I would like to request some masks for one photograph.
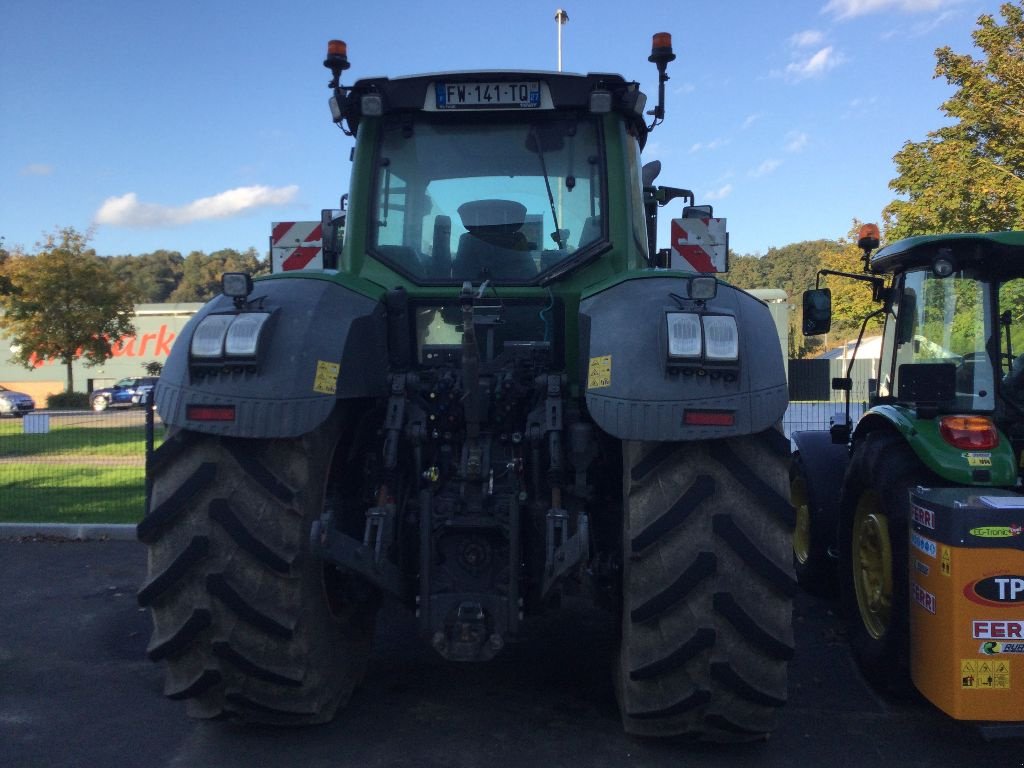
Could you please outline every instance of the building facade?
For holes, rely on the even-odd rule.
[[[201,307],[202,303],[180,303],[176,304],[140,304],[135,306],[134,324],[137,334],[122,339],[114,348],[114,356],[100,365],[87,365],[83,359],[73,363],[73,374],[76,391],[85,392],[108,386],[125,377],[145,375],[145,363],[165,362],[172,346],[188,319]],[[0,335],[0,383],[8,388],[27,393],[35,399],[38,407],[45,407],[46,399],[49,395],[65,391],[67,370],[59,360],[39,360],[31,370],[13,361],[11,340]]]

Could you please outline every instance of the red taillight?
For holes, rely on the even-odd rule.
[[[683,421],[684,425],[693,426],[734,426],[735,422],[735,413],[731,411],[687,410],[684,414]]]
[[[967,450],[988,450],[997,446],[999,442],[999,436],[996,427],[988,417],[965,415],[953,415],[940,418],[939,423],[939,432],[943,439],[952,446]]]
[[[186,419],[196,421],[235,421],[235,405],[187,405],[186,410]]]

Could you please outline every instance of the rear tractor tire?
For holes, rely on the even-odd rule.
[[[865,678],[880,690],[898,696],[911,693],[909,634],[909,489],[917,485],[934,486],[943,482],[925,468],[904,439],[894,432],[880,431],[868,434],[855,448],[843,485],[839,543],[840,553],[840,594],[847,634],[855,658]]]
[[[148,546],[148,579],[139,592],[139,603],[150,608],[155,628],[147,652],[152,661],[166,661],[166,696],[185,700],[190,716],[276,725],[302,725],[329,721],[362,679],[370,649],[377,603],[375,592],[361,582],[344,576],[310,552],[310,528],[321,517],[338,428],[334,421],[298,439],[242,440],[178,431],[155,452],[151,472],[154,479],[151,509],[138,527],[138,538]]]
[[[617,682],[623,726],[627,733],[648,737],[687,736],[707,741],[730,742],[763,739],[775,727],[778,710],[787,700],[787,667],[794,650],[791,603],[796,590],[792,561],[793,512],[789,502],[787,466],[789,442],[775,428],[757,435],[692,443],[625,443],[622,637]]]

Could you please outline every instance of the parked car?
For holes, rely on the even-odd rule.
[[[11,390],[1,385],[0,386],[0,416],[9,416],[20,417],[35,410],[35,401],[27,394]]]
[[[158,377],[128,377],[118,381],[111,387],[94,390],[90,397],[90,403],[93,411],[103,411],[112,406],[141,406],[145,404],[146,397],[158,381]]]

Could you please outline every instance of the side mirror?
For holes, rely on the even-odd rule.
[[[710,205],[691,205],[683,208],[682,214],[682,218],[713,218],[713,207]]]
[[[660,160],[653,160],[643,165],[642,170],[642,183],[644,187],[651,187],[661,171],[662,166]]]
[[[337,267],[343,242],[346,218],[345,209],[322,209],[321,214],[321,229],[323,260],[324,267],[330,269]]]
[[[831,326],[831,293],[829,288],[808,290],[803,293],[802,332],[807,336],[827,333]]]
[[[913,289],[907,288],[900,298],[898,309],[898,316],[896,320],[896,327],[895,344],[900,345],[912,341],[916,330],[917,309],[916,304],[916,294]]]

